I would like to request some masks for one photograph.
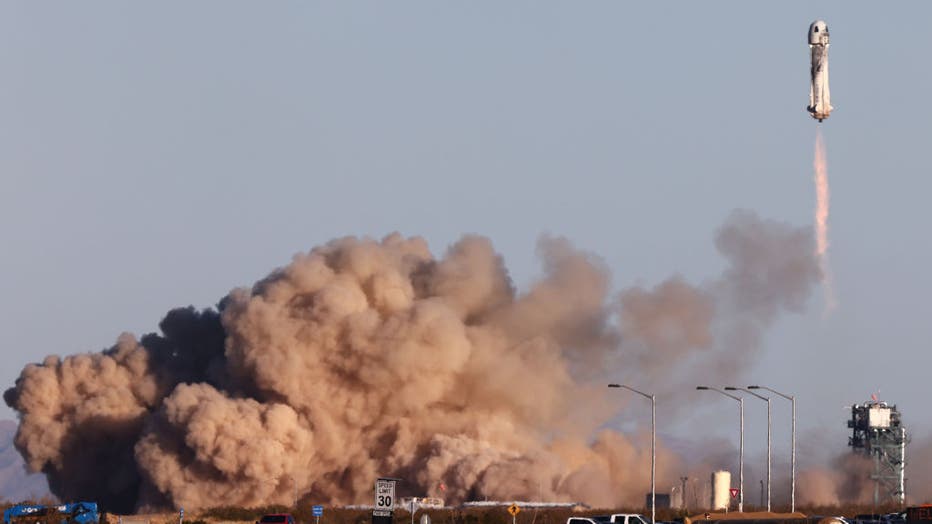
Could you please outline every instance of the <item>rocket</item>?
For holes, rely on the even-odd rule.
[[[821,121],[828,117],[833,108],[830,102],[828,58],[829,38],[829,33],[826,23],[821,20],[816,20],[810,25],[808,39],[811,55],[811,79],[809,105],[807,109],[812,117]]]

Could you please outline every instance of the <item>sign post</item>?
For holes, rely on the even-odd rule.
[[[375,502],[372,514],[372,524],[393,524],[393,513],[395,501],[395,489],[396,479],[384,478],[378,478],[375,484]]]
[[[314,516],[316,520],[316,524],[320,524],[320,518],[323,514],[323,506],[321,505],[313,505],[312,508],[312,516]]]
[[[184,512],[184,510],[182,506],[179,511],[179,524],[183,524]]]
[[[511,515],[513,524],[516,524],[516,516],[520,511],[520,507],[515,503],[512,504],[512,505],[508,507],[508,511]]]

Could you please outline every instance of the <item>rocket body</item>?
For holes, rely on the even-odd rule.
[[[829,116],[833,108],[830,101],[828,55],[829,41],[829,31],[824,21],[818,20],[810,25],[808,36],[811,58],[811,72],[810,97],[807,109],[812,117],[821,121]]]

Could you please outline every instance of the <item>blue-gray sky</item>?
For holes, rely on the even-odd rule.
[[[169,308],[180,305],[211,306],[233,286],[248,285],[302,250],[342,235],[422,234],[438,254],[465,232],[491,237],[520,287],[540,273],[533,246],[540,233],[556,233],[601,256],[613,271],[615,287],[655,283],[677,272],[695,283],[714,277],[724,266],[711,241],[717,228],[734,207],[800,225],[811,224],[815,195],[811,184],[815,124],[808,116],[808,23],[823,17],[831,27],[831,80],[835,112],[824,126],[832,194],[830,254],[840,308],[826,318],[817,292],[804,315],[783,317],[766,336],[766,351],[747,378],[798,394],[802,429],[823,429],[844,449],[844,405],[866,400],[873,391],[901,406],[911,427],[928,433],[932,426],[924,416],[929,358],[932,249],[925,240],[930,217],[928,143],[932,136],[931,3],[759,2],[204,2],[5,2],[0,9],[0,383],[11,384],[24,364],[55,354],[96,351],[112,344],[120,331],[149,332]],[[730,405],[707,402],[709,416],[728,421]]]

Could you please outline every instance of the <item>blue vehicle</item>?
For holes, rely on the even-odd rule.
[[[67,504],[51,505],[17,504],[4,511],[3,519],[5,524],[99,524],[100,517],[97,504],[93,502],[76,502]]]

